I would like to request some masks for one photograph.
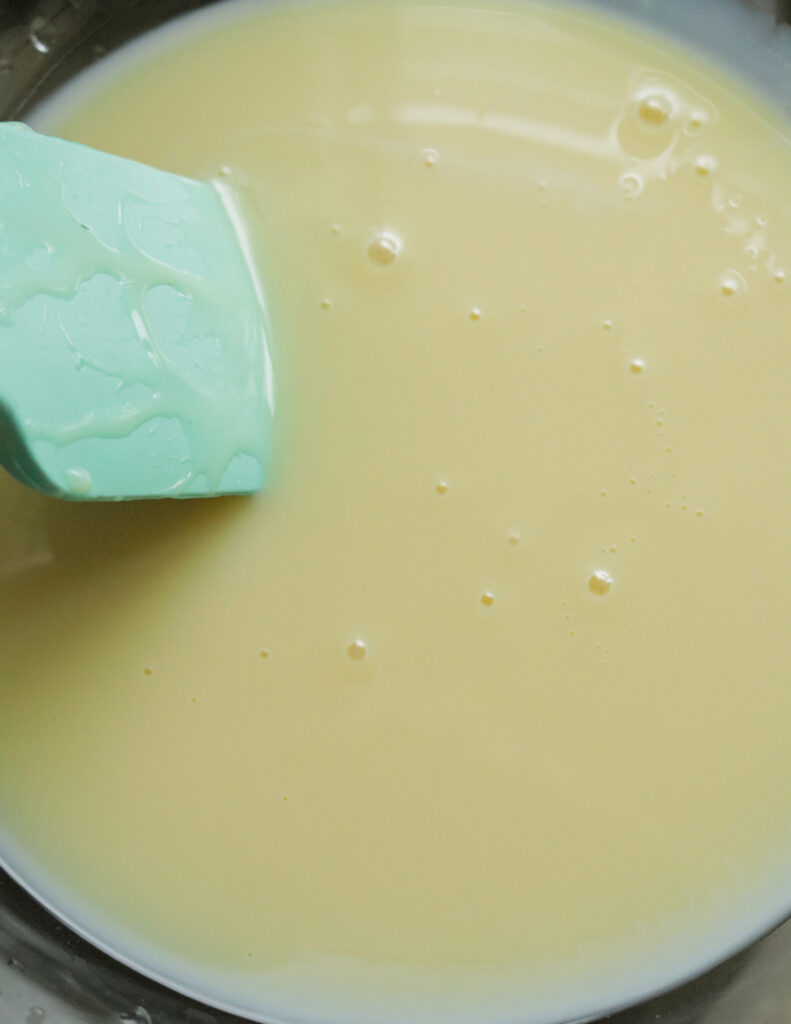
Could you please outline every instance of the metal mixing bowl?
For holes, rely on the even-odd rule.
[[[122,966],[77,936],[38,905],[30,895],[0,871],[0,1024],[239,1024],[238,1019],[189,1000]],[[206,2],[201,0],[0,0],[0,119],[22,118],[40,100],[76,73],[134,37]],[[648,22],[731,64],[766,92],[791,116],[791,8],[790,0],[643,0],[597,0],[601,4]],[[614,1024],[791,1024],[791,920],[732,959],[695,980],[663,996],[607,1018]],[[738,32],[733,31],[733,19],[741,19]]]

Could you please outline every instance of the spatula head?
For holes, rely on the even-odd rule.
[[[266,483],[274,397],[262,291],[254,270],[240,212],[231,190],[220,184],[200,183],[34,132],[21,124],[1,123],[0,128],[0,462],[20,480],[48,494],[75,500],[203,496],[257,491]]]

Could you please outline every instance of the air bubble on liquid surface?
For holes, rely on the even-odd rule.
[[[47,1019],[46,1011],[42,1007],[36,1006],[31,1006],[25,1018],[25,1024],[43,1024]]]
[[[424,165],[428,168],[433,168],[439,162],[440,156],[439,152],[435,149],[431,148],[425,148],[421,154],[421,158]]]
[[[640,91],[635,98],[636,115],[642,124],[650,128],[658,128],[666,124],[675,115],[678,105],[677,98],[667,89],[654,86],[649,86]]]
[[[689,137],[693,137],[699,135],[708,124],[710,120],[708,113],[704,110],[699,108],[693,108],[689,113],[684,126],[684,133]]]
[[[680,100],[671,89],[664,85],[647,84],[636,90],[616,125],[615,131],[620,148],[625,154],[642,159],[655,158],[670,148],[676,137],[675,119],[681,105]]]
[[[589,578],[588,583],[588,587],[592,594],[599,596],[603,596],[609,592],[612,586],[613,580],[609,573],[604,570],[596,570]]]
[[[696,174],[702,178],[706,178],[715,172],[717,168],[717,161],[712,155],[706,154],[698,156],[694,163],[694,169]]]
[[[347,648],[347,656],[353,661],[360,661],[364,659],[367,653],[367,647],[364,641],[358,638],[352,641]]]
[[[153,1024],[152,1018],[149,1012],[142,1006],[138,1006],[130,1013],[122,1012],[118,1015],[120,1021],[124,1024]]]
[[[641,358],[633,358],[630,363],[630,370],[633,374],[638,375],[644,371],[645,367],[645,361]]]
[[[36,16],[32,20],[28,29],[28,39],[36,51],[42,55],[48,55],[57,39],[57,32],[54,26],[50,20],[41,16]]]
[[[747,283],[743,276],[735,270],[731,269],[721,275],[719,282],[720,293],[725,297],[732,297],[742,293],[747,289]]]
[[[637,197],[642,193],[644,185],[642,177],[635,172],[629,171],[621,175],[618,180],[618,184],[626,199],[631,200]]]
[[[367,250],[368,258],[373,265],[383,268],[391,266],[400,254],[402,246],[401,241],[396,234],[390,231],[379,231],[370,243]]]
[[[70,493],[76,496],[85,496],[90,492],[92,485],[92,479],[90,473],[85,469],[81,467],[77,467],[66,470],[65,475],[68,489]]]

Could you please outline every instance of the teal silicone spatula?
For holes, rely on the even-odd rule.
[[[79,500],[201,496],[257,491],[265,482],[271,433],[273,389],[262,296],[236,202],[221,184],[197,182],[37,133],[18,123],[0,123],[0,463],[20,480],[50,495]]]

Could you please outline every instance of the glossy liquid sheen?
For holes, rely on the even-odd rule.
[[[36,127],[189,176],[230,180],[245,211],[271,315],[277,387],[277,464],[267,493],[252,500],[83,508],[48,502],[4,479],[0,515],[0,815],[8,864],[81,928],[152,973],[244,1013],[320,1021],[545,1021],[603,1008],[668,984],[723,954],[791,905],[791,688],[788,683],[791,347],[788,342],[791,248],[791,153],[785,127],[742,86],[667,44],[583,10],[506,4],[432,6],[402,2],[279,8],[229,7],[117,58],[42,114]]]

